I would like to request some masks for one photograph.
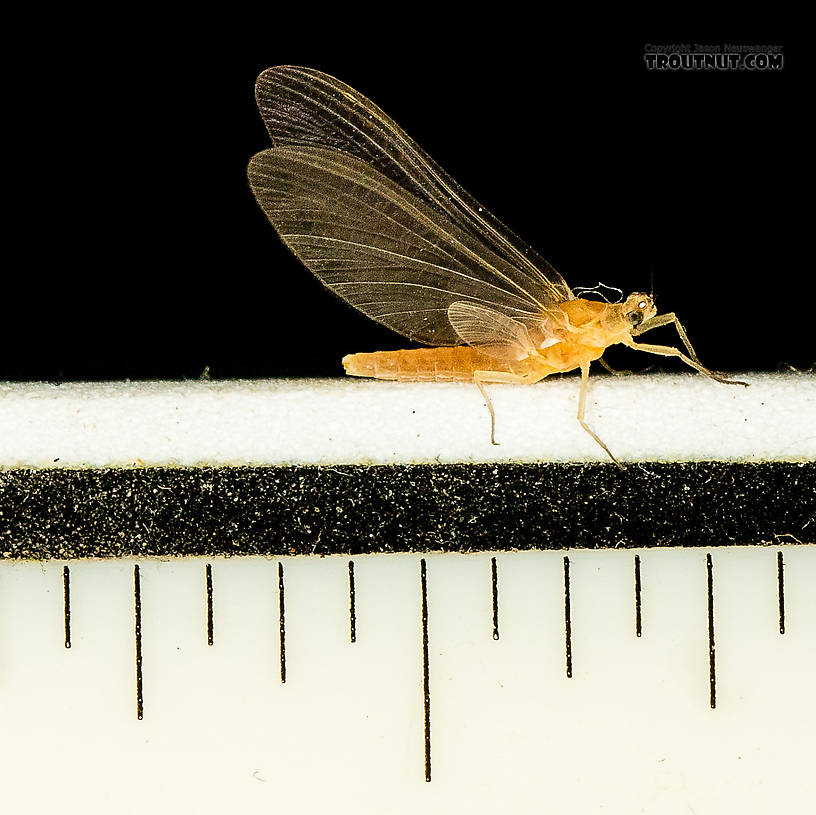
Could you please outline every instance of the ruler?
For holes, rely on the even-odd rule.
[[[335,384],[323,395],[304,386],[218,385],[12,386],[4,399],[0,484],[0,790],[10,812],[502,812],[707,813],[805,812],[813,798],[816,654],[816,466],[806,417],[814,404],[811,380],[788,378],[752,384],[753,404],[692,411],[697,444],[766,445],[764,454],[693,461],[632,461],[623,473],[593,455],[545,463],[530,457],[547,439],[509,438],[498,461],[485,445],[468,462],[457,459],[484,417],[470,404],[449,435],[422,390],[361,389],[367,411],[396,422],[384,432],[390,446],[407,428],[420,464],[382,458],[377,466],[347,460],[349,451],[375,434],[350,420],[361,401]],[[666,379],[639,426],[636,442],[654,446],[683,416],[685,381]],[[620,445],[637,388],[627,379],[611,419]],[[538,416],[539,391],[500,391],[496,406],[519,406]],[[275,436],[302,398],[300,437]],[[325,457],[291,461],[312,443]],[[336,401],[349,414],[316,421]],[[452,410],[467,392],[441,389]]]
[[[800,812],[814,793],[812,767],[816,718],[812,701],[816,663],[816,547],[733,547],[710,550],[574,551],[338,557],[7,562],[0,569],[0,707],[4,798],[13,812],[77,811],[302,812],[598,811],[627,812]]]

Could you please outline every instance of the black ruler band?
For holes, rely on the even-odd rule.
[[[0,473],[0,558],[32,559],[133,556],[355,554],[384,552],[481,551],[538,549],[694,546],[801,543],[816,541],[816,463],[740,463],[702,462],[629,464],[623,473],[611,464],[493,464],[184,468],[8,470]]]

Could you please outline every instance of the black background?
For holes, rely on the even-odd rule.
[[[238,37],[215,23],[204,28],[148,29],[125,46],[118,40],[33,56],[28,68],[40,115],[22,128],[31,153],[24,165],[28,191],[17,208],[17,220],[29,231],[23,256],[4,272],[6,349],[0,357],[0,379],[35,380],[198,378],[207,365],[212,378],[340,375],[344,353],[405,347],[406,341],[358,314],[330,294],[290,255],[253,200],[244,172],[250,156],[270,145],[252,95],[256,74],[274,64],[305,64],[333,74],[374,100],[469,191],[551,262],[574,288],[602,282],[630,291],[649,289],[652,271],[659,309],[678,313],[705,364],[723,370],[774,370],[784,363],[806,369],[816,357],[811,308],[815,291],[809,232],[805,112],[809,106],[800,54],[780,37],[766,34],[736,41],[786,45],[782,72],[649,72],[643,60],[645,43],[721,42],[722,38],[649,34],[628,39],[538,34],[520,41],[489,30],[458,40],[429,28],[397,38],[325,32],[321,39],[272,28],[252,37],[252,21]],[[621,348],[609,361],[637,367],[653,361]],[[676,342],[669,329],[659,330],[653,341]]]

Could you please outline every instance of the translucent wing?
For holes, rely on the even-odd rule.
[[[295,254],[331,289],[366,314],[414,340],[431,344],[458,344],[461,340],[447,320],[447,309],[453,301],[466,300],[488,304],[520,319],[542,314],[549,306],[573,297],[562,277],[464,191],[373,103],[338,80],[310,69],[285,66],[266,70],[259,78],[255,92],[260,110],[276,148],[256,155],[249,165],[249,180],[260,205]]]
[[[324,148],[284,147],[261,152],[252,158],[248,172],[255,196],[284,241],[325,285],[370,317],[409,337],[429,344],[456,345],[462,341],[448,320],[448,307],[455,301],[470,301],[497,308],[520,319],[540,319],[546,304],[532,301],[529,293],[512,281],[507,263],[490,253],[438,212],[357,158]]]
[[[495,310],[470,302],[455,302],[448,307],[448,318],[453,328],[462,341],[478,349],[489,356],[508,362],[519,361],[533,354],[535,350],[525,325]]]

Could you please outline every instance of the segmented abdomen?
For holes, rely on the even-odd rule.
[[[445,347],[351,354],[344,357],[342,361],[348,375],[400,381],[472,381],[475,370],[511,372],[511,364],[490,357],[469,346]]]

